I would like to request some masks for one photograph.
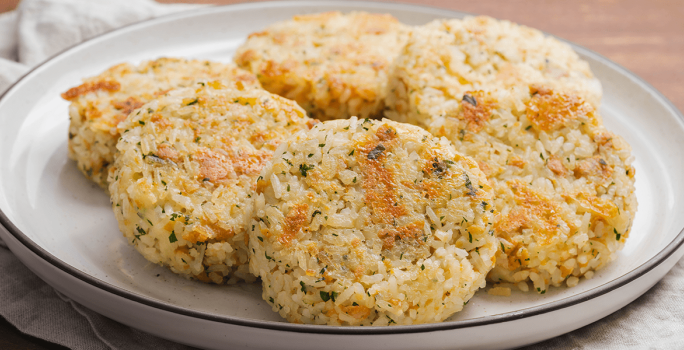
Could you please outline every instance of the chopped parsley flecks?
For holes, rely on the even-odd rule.
[[[314,167],[314,165],[300,164],[299,169],[302,176],[307,177],[307,172],[313,169]]]
[[[331,299],[330,293],[322,291],[320,291],[320,296],[323,301],[326,302]]]
[[[476,190],[474,189],[469,177],[467,173],[464,173],[465,182],[465,186],[469,191],[467,194],[467,195],[472,196],[476,195]]]

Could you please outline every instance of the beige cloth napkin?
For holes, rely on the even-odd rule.
[[[23,0],[16,11],[0,15],[0,94],[35,65],[66,48],[101,33],[123,25],[192,7],[187,5],[161,5],[149,0]],[[58,293],[24,267],[0,240],[0,315],[18,328],[21,332],[74,349],[187,349],[188,347],[158,338],[115,322],[80,305]],[[684,349],[684,260],[679,262],[667,276],[651,290],[631,304],[604,319],[568,334],[532,346],[527,349]],[[458,342],[452,346],[458,349]]]

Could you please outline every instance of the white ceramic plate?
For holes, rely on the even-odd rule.
[[[0,236],[20,259],[41,278],[72,299],[115,320],[174,341],[207,348],[224,348],[230,345],[257,348],[353,348],[481,348],[521,346],[565,333],[600,319],[634,300],[662,278],[684,252],[679,249],[684,239],[683,203],[674,199],[684,197],[684,183],[675,180],[684,172],[684,125],[682,115],[651,86],[609,60],[578,46],[574,46],[600,79],[606,92],[601,110],[608,128],[623,136],[632,146],[636,157],[638,210],[630,239],[616,262],[574,288],[554,288],[546,295],[515,293],[511,298],[493,297],[479,291],[463,312],[440,324],[378,328],[309,326],[285,323],[261,298],[259,285],[214,286],[188,281],[144,260],[122,237],[110,208],[108,197],[92,183],[86,180],[67,157],[68,104],[58,94],[112,65],[124,61],[137,62],[162,56],[178,56],[229,61],[234,51],[250,33],[297,14],[336,10],[347,11],[357,10],[391,13],[407,24],[422,24],[436,18],[463,17],[462,13],[418,6],[378,3],[312,1],[245,4],[205,9],[164,17],[119,29],[66,50],[32,71],[0,98],[0,221],[6,230],[0,230]]]

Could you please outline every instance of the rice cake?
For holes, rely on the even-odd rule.
[[[202,60],[190,60],[175,58],[161,58],[156,60],[147,61],[137,66],[127,63],[115,65],[99,75],[85,79],[82,85],[70,89],[62,94],[63,98],[71,102],[69,109],[70,120],[69,133],[69,157],[76,161],[79,169],[85,176],[106,189],[109,164],[113,164],[118,136],[116,129],[117,124],[125,119],[128,114],[158,96],[174,88],[191,86],[197,80],[210,81],[220,80],[227,85],[234,83],[257,88],[261,86],[251,73],[240,69],[231,63],[226,64]]]
[[[634,183],[635,170],[631,165],[633,159],[630,146],[620,137],[606,130],[597,111],[579,96],[533,85],[526,91],[513,94],[508,90],[490,92],[468,91],[460,101],[452,100],[444,116],[435,116],[429,130],[437,136],[443,136],[452,141],[457,150],[475,159],[492,184],[495,198],[492,202],[497,213],[493,221],[500,247],[496,266],[488,276],[491,281],[509,283],[501,288],[530,289],[526,281],[531,281],[536,292],[545,293],[549,285],[577,285],[580,276],[591,278],[594,272],[614,260],[628,237],[637,208]]]
[[[492,229],[491,189],[484,175],[473,160],[456,152],[447,140],[434,137],[421,128],[388,120],[360,120],[354,117],[348,120],[327,121],[317,125],[311,131],[301,132],[281,145],[275,153],[272,164],[265,167],[257,184],[254,217],[250,233],[250,270],[262,278],[263,296],[281,316],[294,323],[337,325],[403,325],[442,321],[462,308],[478,289],[485,286],[485,276],[494,265],[497,242]]]
[[[602,94],[601,84],[594,76],[587,63],[579,58],[569,45],[534,29],[512,23],[482,16],[447,20],[436,20],[424,26],[414,28],[406,45],[396,60],[391,72],[387,100],[388,111],[385,117],[426,127],[431,117],[441,115],[454,108],[451,104],[461,100],[465,91],[505,89],[526,89],[529,84],[540,84],[561,91],[578,94],[595,107],[599,105]]]
[[[241,67],[254,73],[266,90],[297,101],[314,118],[324,120],[351,117],[381,117],[384,105],[389,67],[401,49],[407,37],[408,27],[400,23],[391,15],[359,12],[344,14],[337,12],[296,16],[291,20],[275,23],[261,32],[251,34],[243,45],[236,52],[235,61]]]
[[[110,170],[109,187],[114,212],[124,237],[149,261],[167,266],[174,272],[186,277],[214,283],[232,283],[240,279],[255,280],[248,272],[248,236],[245,231],[251,212],[255,181],[261,169],[271,158],[276,147],[286,136],[311,127],[313,122],[296,103],[258,89],[223,89],[221,85],[215,82],[169,92],[146,104],[117,127],[121,137],[117,144],[118,153]]]

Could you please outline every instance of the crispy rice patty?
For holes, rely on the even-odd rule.
[[[423,126],[428,124],[430,116],[440,115],[451,109],[449,101],[460,101],[466,91],[481,90],[526,88],[528,84],[542,84],[555,89],[578,94],[595,106],[599,105],[602,94],[600,82],[594,77],[587,63],[579,58],[570,46],[537,30],[505,21],[500,21],[487,17],[467,17],[462,20],[437,20],[413,30],[410,38],[395,62],[391,70],[387,103],[389,111],[386,116],[396,120]]]
[[[330,12],[318,14],[295,16],[292,20],[275,23],[261,32],[251,34],[245,43],[236,51],[235,60],[239,66],[256,74],[264,88],[269,91],[297,101],[313,117],[323,120],[351,117],[380,117],[383,109],[388,77],[388,70],[393,60],[399,53],[407,37],[408,27],[400,23],[391,15],[354,12],[347,14]]]
[[[107,174],[109,165],[113,163],[117,140],[119,136],[116,130],[117,124],[125,119],[128,114],[159,95],[173,88],[189,86],[197,80],[209,81],[222,80],[225,85],[235,81],[244,86],[259,87],[259,83],[251,73],[240,69],[231,63],[227,64],[200,60],[191,60],[172,58],[162,58],[144,62],[138,66],[125,63],[114,66],[99,75],[85,79],[82,85],[72,88],[62,94],[63,98],[71,102],[69,109],[70,120],[69,135],[69,157],[76,161],[79,169],[89,178],[105,189],[107,188]]]
[[[478,289],[485,286],[485,276],[494,264],[497,242],[491,226],[491,188],[474,161],[456,152],[446,139],[437,139],[421,128],[386,120],[358,120],[354,117],[348,120],[326,121],[290,139],[276,150],[272,164],[265,167],[257,184],[257,196],[250,236],[250,270],[262,278],[263,298],[282,316],[291,322],[313,324],[344,325],[402,325],[441,321],[460,310]]]
[[[246,220],[250,218],[256,177],[283,138],[300,130],[308,130],[313,122],[296,103],[261,90],[215,89],[200,82],[196,87],[175,90],[161,96],[145,105],[119,125],[120,138],[114,164],[110,167],[109,188],[114,212],[125,238],[149,261],[170,267],[175,273],[206,282],[231,283],[238,279],[255,280],[248,272]]]
[[[514,95],[508,90],[486,93],[480,91],[466,92],[462,100],[452,100],[444,115],[434,117],[429,130],[437,136],[445,136],[454,143],[456,149],[476,160],[494,188],[494,207],[497,213],[494,220],[500,247],[496,266],[488,276],[492,282],[510,282],[495,290],[496,294],[514,286],[525,291],[529,289],[527,281],[531,281],[535,290],[543,294],[549,285],[577,285],[580,276],[591,278],[595,271],[615,259],[628,236],[637,208],[630,146],[620,137],[606,130],[597,111],[579,96],[533,86]]]

